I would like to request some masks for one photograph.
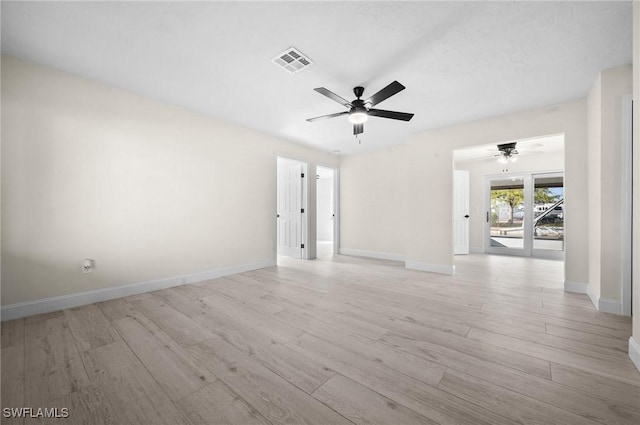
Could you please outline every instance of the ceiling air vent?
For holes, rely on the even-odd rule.
[[[272,61],[284,69],[291,74],[295,74],[305,69],[313,63],[309,58],[294,47],[290,47],[281,53],[272,58]]]

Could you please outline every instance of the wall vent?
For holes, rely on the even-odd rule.
[[[272,58],[273,62],[284,69],[291,74],[295,74],[305,69],[314,63],[309,58],[294,47],[290,47],[281,53]]]

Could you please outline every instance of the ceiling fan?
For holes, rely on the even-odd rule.
[[[347,115],[349,116],[349,121],[353,123],[353,134],[356,135],[363,133],[363,126],[365,121],[371,116],[406,121],[410,121],[415,114],[376,109],[373,109],[374,106],[405,89],[405,87],[396,80],[370,97],[366,100],[360,100],[364,92],[364,87],[358,86],[353,89],[356,99],[350,102],[327,89],[323,87],[313,89],[317,92],[345,106],[348,110],[346,111],[307,119],[308,123],[324,119]]]
[[[497,145],[499,153],[494,157],[498,157],[498,162],[502,163],[515,162],[517,161],[517,156],[519,153],[516,147],[516,142],[506,143]]]

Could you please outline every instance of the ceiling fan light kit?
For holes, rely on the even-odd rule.
[[[348,119],[353,125],[353,134],[356,136],[363,133],[364,129],[364,124],[368,119],[369,116],[373,116],[404,121],[410,121],[415,114],[375,109],[372,107],[405,89],[405,87],[396,80],[364,101],[361,98],[364,92],[364,87],[358,86],[353,89],[356,99],[350,102],[336,94],[323,87],[313,89],[317,92],[337,102],[346,107],[348,111],[306,119],[310,122],[344,115],[348,115]]]
[[[496,145],[500,153],[495,157],[498,157],[498,163],[505,164],[510,162],[512,163],[517,161],[518,152],[516,148],[516,141],[511,143],[507,143]]]

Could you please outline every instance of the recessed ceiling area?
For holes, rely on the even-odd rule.
[[[499,151],[497,146],[506,143],[516,143],[516,148],[520,155],[564,153],[564,134],[558,134],[532,138],[508,141],[499,141],[493,144],[482,145],[464,149],[453,150],[453,154],[454,162],[458,163],[465,162],[485,161],[496,162]]]
[[[632,19],[630,2],[284,2],[276,4],[269,2],[2,2],[2,52],[124,89],[329,152],[355,153],[401,143],[412,133],[585,97],[599,71],[631,62]],[[366,98],[396,79],[408,89],[379,105],[380,109],[415,112],[410,123],[371,117],[359,144],[346,117],[311,123],[304,119],[336,112],[336,104],[312,91],[322,86],[351,101],[353,86],[364,86]],[[315,63],[303,72],[292,75],[275,66],[271,59],[292,45],[299,49]]]

